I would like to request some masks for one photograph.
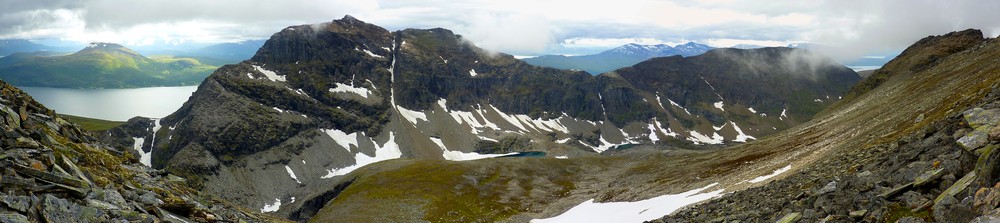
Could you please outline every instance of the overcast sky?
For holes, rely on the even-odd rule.
[[[820,1],[790,0],[743,1],[733,0],[621,0],[601,1],[555,0],[382,0],[59,0],[0,0],[0,38],[53,39],[81,43],[97,41],[122,43],[131,46],[190,43],[214,43],[266,38],[286,26],[325,22],[350,14],[362,20],[394,30],[406,28],[447,28],[467,37],[481,47],[518,55],[574,53],[605,49],[631,42],[646,44],[678,44],[690,41],[721,47],[743,44],[774,46],[800,42],[810,42],[843,47],[846,54],[862,55],[889,50],[899,50],[922,37],[970,28],[982,29],[989,38],[1000,34],[1000,1],[916,0],[842,0]]]

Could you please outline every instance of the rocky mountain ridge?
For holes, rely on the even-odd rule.
[[[700,72],[701,61],[730,60],[733,67],[746,67],[772,60],[784,61],[809,52],[790,49],[775,49],[742,55],[666,59],[687,66],[682,69],[686,84],[671,91],[641,84],[653,79],[632,71],[646,65],[594,77],[586,73],[531,66],[508,55],[490,53],[465,42],[462,37],[444,29],[390,31],[349,17],[323,24],[291,26],[273,35],[251,60],[217,69],[176,113],[159,120],[137,119],[124,126],[132,130],[112,131],[116,146],[134,149],[150,156],[150,165],[184,177],[200,188],[249,207],[281,206],[277,213],[287,216],[308,198],[364,165],[388,159],[403,158],[446,160],[468,160],[530,152],[543,156],[567,158],[597,156],[602,152],[613,153],[646,143],[650,149],[744,142],[806,121],[817,111],[804,108],[829,105],[857,79],[856,74],[840,65],[820,64],[817,69],[795,70],[789,67],[766,70],[743,69],[749,74],[791,78],[813,90],[801,95],[782,93],[770,96],[789,99],[784,103],[765,104],[762,100],[746,100],[730,94],[769,91],[726,82],[729,71]],[[827,79],[800,78],[795,72],[807,73]],[[712,93],[711,81],[720,81],[718,92]],[[800,97],[819,101],[802,102]]]

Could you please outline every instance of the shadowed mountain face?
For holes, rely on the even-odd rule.
[[[639,62],[656,57],[677,56],[682,56],[686,57],[699,55],[713,49],[713,47],[692,42],[672,47],[663,44],[655,45],[650,45],[628,44],[596,54],[590,55],[573,56],[553,55],[546,55],[530,58],[523,59],[523,61],[533,65],[564,69],[583,70],[595,75],[603,73],[624,67],[631,66]]]
[[[776,48],[756,50],[715,50],[702,56],[659,58],[595,77],[586,73],[533,66],[505,54],[492,54],[467,43],[462,37],[444,29],[391,31],[348,17],[328,23],[288,27],[273,35],[251,60],[222,67],[206,79],[190,99],[176,113],[159,120],[133,120],[110,138],[150,138],[134,144],[120,141],[115,144],[135,148],[151,156],[150,165],[187,177],[197,186],[243,205],[256,208],[278,204],[280,215],[304,217],[296,211],[306,198],[321,197],[331,185],[361,166],[387,159],[469,160],[528,151],[541,151],[544,157],[586,157],[622,151],[638,143],[657,149],[746,142],[806,121],[823,107],[832,103],[859,79],[856,73],[803,50]]]
[[[194,85],[201,81],[217,67],[201,64],[198,60],[189,58],[148,58],[132,50],[118,44],[106,43],[93,43],[78,52],[66,55],[53,55],[42,52],[30,53],[16,53],[0,59],[0,78],[15,85],[22,86],[46,87],[83,88],[124,88],[162,86]]]

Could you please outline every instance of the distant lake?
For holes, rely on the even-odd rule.
[[[856,72],[866,70],[873,70],[881,68],[881,66],[848,66],[848,67]]]
[[[162,118],[172,113],[182,106],[199,86],[182,86],[180,87],[157,87],[126,89],[80,89],[33,87],[18,87],[26,92],[49,109],[54,109],[57,113],[116,121],[124,121],[136,116],[156,118]]]

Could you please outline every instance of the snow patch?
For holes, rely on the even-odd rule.
[[[710,137],[702,134],[696,131],[691,131],[689,132],[690,136],[686,140],[691,141],[695,144],[722,144],[724,139],[724,138],[717,133],[718,132],[713,132],[713,135]]]
[[[364,49],[362,50],[356,47],[355,50],[362,51],[372,57],[379,58],[384,58],[384,56],[378,55],[372,52],[367,49]]]
[[[348,85],[340,83],[336,83],[336,87],[334,88],[330,88],[328,92],[332,92],[336,93],[337,92],[352,93],[356,94],[364,98],[369,98],[369,97],[372,93],[369,89],[361,87],[355,87],[351,85]]]
[[[346,134],[345,132],[335,129],[321,129],[322,132],[324,132],[333,139],[336,143],[349,152],[351,152],[351,148],[350,145],[358,146],[357,133]]]
[[[285,82],[286,80],[285,76],[283,75],[278,75],[274,72],[263,68],[261,66],[253,65],[254,68],[259,72],[265,75],[268,79],[272,81],[276,81]]]
[[[736,139],[732,140],[735,142],[745,142],[748,140],[756,140],[756,138],[752,136],[748,135],[745,134],[737,125],[737,124],[731,121],[730,120],[730,124],[732,124],[734,128],[737,133]]]
[[[296,176],[292,169],[287,165],[285,165],[285,168],[291,178],[295,180],[297,183],[301,184],[303,183],[299,181]]]
[[[787,109],[783,109],[779,117],[780,120],[783,120],[784,117],[787,117],[786,114]]]
[[[262,213],[277,212],[281,205],[281,203],[280,199],[276,198],[275,197],[275,202],[272,204],[265,204],[265,205],[261,210]]]
[[[416,124],[418,119],[425,120],[423,121],[428,121],[426,114],[416,111],[407,109],[400,106],[396,106],[398,112],[408,121],[413,124]]]
[[[440,138],[431,137],[430,140],[440,147],[443,151],[442,155],[444,159],[454,161],[464,161],[482,159],[487,158],[491,158],[509,155],[517,154],[518,153],[496,154],[481,154],[473,152],[449,151]]]
[[[474,69],[470,69],[469,72],[470,76],[474,77],[478,75],[478,74]]]
[[[375,156],[369,156],[359,152],[360,153],[355,154],[355,164],[350,166],[339,168],[335,168],[328,170],[328,174],[320,178],[324,179],[331,178],[335,176],[345,175],[361,167],[377,162],[386,160],[395,159],[402,157],[402,153],[400,150],[399,146],[394,140],[394,136],[393,132],[389,132],[389,139],[384,145],[380,146],[372,140],[372,143],[376,145],[375,152]]]
[[[566,138],[564,139],[556,140],[555,142],[560,144],[564,144],[570,141],[572,139],[570,138]]]
[[[584,202],[555,217],[544,219],[534,219],[529,222],[535,223],[558,222],[642,222],[662,217],[671,214],[682,207],[714,198],[718,197],[723,193],[723,189],[707,192],[704,191],[719,184],[714,183],[707,186],[691,190],[683,193],[663,195],[645,200],[630,202],[619,202],[597,203],[592,199]]]
[[[661,129],[661,133],[665,135],[666,136],[677,138],[678,134],[674,132],[668,127],[669,128],[665,128],[661,127],[663,126],[655,117],[652,122],[656,124],[655,125]]]
[[[271,107],[279,113],[283,113],[285,111],[276,107]]]
[[[562,155],[564,156],[555,156],[556,159],[568,159],[568,156]]]
[[[140,153],[140,163],[151,167],[151,155],[152,151],[148,152],[143,152],[142,147],[144,143],[144,137],[133,137],[134,141],[133,149]]]
[[[751,107],[748,107],[748,110],[752,113],[756,114],[757,112],[756,110]]]
[[[675,106],[679,108],[683,109],[683,110],[686,114],[691,115],[691,114],[688,110],[677,103],[668,98],[668,102],[673,106]],[[657,96],[657,100],[659,101],[659,96]],[[660,102],[661,104],[663,103],[661,102]]]
[[[652,122],[648,124],[648,128],[650,131],[649,136],[648,136],[651,142],[652,141],[654,143],[660,140],[657,134],[656,135],[657,130],[656,132],[655,122]],[[654,119],[655,121],[655,118]]]
[[[725,111],[723,107],[724,106],[724,102],[723,101],[719,101],[719,102],[714,103],[714,107],[719,109],[723,111]]]
[[[527,130],[518,120],[515,116],[507,115],[508,114],[502,112],[498,109],[492,105],[488,105],[496,112],[505,120],[515,126],[524,131],[528,131]]]
[[[788,166],[775,170],[772,174],[761,176],[747,181],[747,182],[754,183],[762,182],[768,179],[778,175],[791,169],[791,165],[788,165]]]

